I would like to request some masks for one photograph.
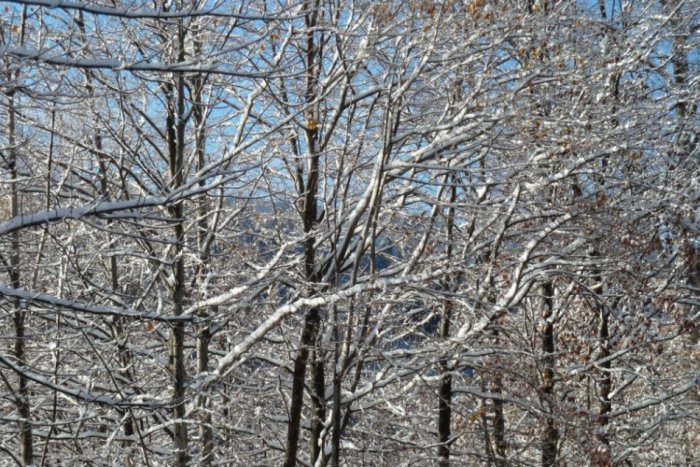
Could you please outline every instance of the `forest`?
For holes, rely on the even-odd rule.
[[[25,467],[116,466],[275,466],[693,467],[700,459],[700,0],[0,0],[0,465]]]

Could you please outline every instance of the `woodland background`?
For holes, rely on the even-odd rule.
[[[697,0],[465,1],[268,0],[80,1],[0,1],[0,458],[2,465],[39,466],[214,466],[688,466],[699,465],[700,160],[698,102],[700,95],[700,4]]]

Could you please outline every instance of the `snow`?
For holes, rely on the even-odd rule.
[[[125,317],[166,322],[186,322],[195,320],[190,316],[172,316],[164,315],[152,312],[143,312],[127,308],[119,308],[111,306],[88,304],[54,296],[49,294],[13,288],[0,284],[0,296],[18,298],[31,303],[36,303],[70,310],[89,314],[107,316]]]
[[[222,18],[232,18],[248,20],[268,20],[272,19],[281,20],[282,16],[246,15],[232,12],[222,11],[225,2],[214,2],[210,8],[190,8],[179,10],[167,11],[133,7],[126,7],[122,8],[97,5],[90,3],[71,0],[7,0],[8,3],[16,3],[50,8],[55,9],[76,10],[98,15],[132,19],[164,19],[187,18],[202,16],[208,16]]]

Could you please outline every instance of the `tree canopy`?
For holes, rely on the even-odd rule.
[[[391,0],[189,0],[85,1],[19,0],[0,2],[0,326],[1,460],[18,466],[119,465],[368,466],[372,465],[613,466],[695,465],[699,462],[700,162],[700,2],[693,0],[633,1]]]

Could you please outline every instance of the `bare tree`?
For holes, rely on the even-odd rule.
[[[20,465],[436,465],[612,465],[690,464],[697,455],[697,373],[698,245],[697,24],[700,10],[696,2],[413,1],[157,1],[128,4],[27,0],[7,3],[0,19],[1,93],[0,262],[0,335],[11,345],[0,352],[3,422],[0,456]]]

